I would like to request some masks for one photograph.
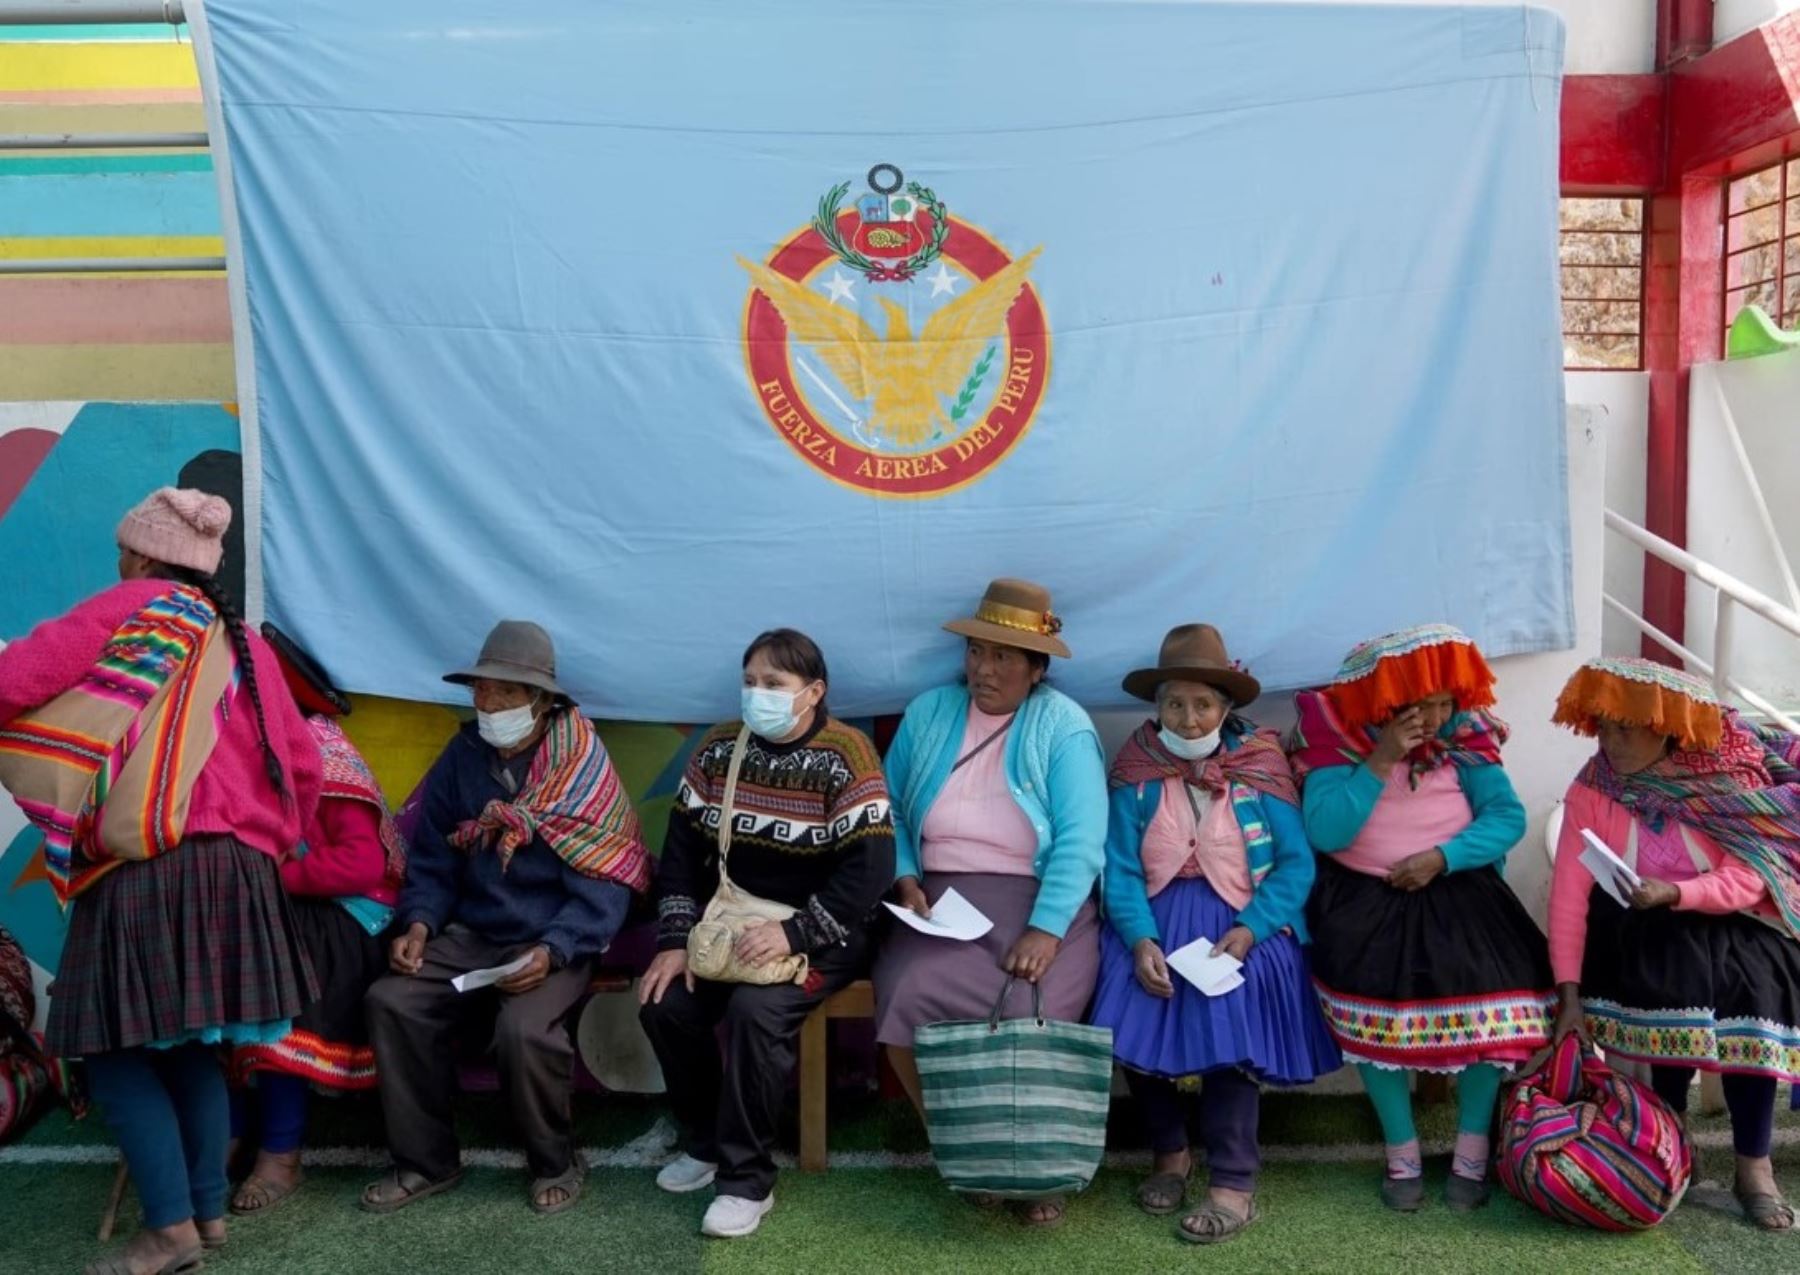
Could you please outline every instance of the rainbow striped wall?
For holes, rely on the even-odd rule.
[[[0,399],[12,401],[229,401],[235,398],[224,274],[0,276]],[[204,152],[127,150],[77,153],[38,151],[0,153],[0,258],[222,255],[212,160]],[[165,26],[19,27],[0,29],[0,133],[119,132],[204,132],[194,55],[185,35]]]

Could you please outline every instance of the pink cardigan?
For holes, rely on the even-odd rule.
[[[285,799],[275,792],[266,774],[249,697],[240,687],[225,728],[193,789],[186,831],[188,835],[228,835],[280,860],[297,844],[318,803],[323,767],[318,747],[288,692],[275,655],[256,633],[248,635],[271,744],[285,771],[288,793]],[[166,580],[133,580],[114,585],[0,649],[0,723],[8,721],[74,687],[89,670],[116,629],[170,585]]]
[[[290,895],[330,897],[362,897],[392,907],[398,898],[395,885],[387,879],[386,852],[380,837],[380,813],[369,803],[347,798],[329,797],[322,799],[306,835],[307,854],[281,863],[281,876],[284,887]]]
[[[1663,856],[1665,866],[1654,868],[1634,862],[1639,855],[1628,853],[1634,817],[1625,807],[1584,784],[1572,784],[1564,799],[1563,821],[1558,840],[1548,914],[1549,942],[1554,978],[1558,983],[1579,982],[1585,946],[1588,906],[1593,877],[1579,860],[1584,848],[1582,829],[1589,829],[1643,876],[1666,880],[1677,886],[1679,897],[1674,909],[1716,914],[1746,911],[1769,920],[1777,915],[1762,878],[1746,864],[1726,852],[1707,834],[1691,827],[1669,827],[1665,835],[1684,835],[1710,866],[1703,871],[1683,856]],[[1647,827],[1639,827],[1639,847],[1650,834]]]

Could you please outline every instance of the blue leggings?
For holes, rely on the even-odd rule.
[[[224,1216],[227,1187],[226,1157],[229,1132],[229,1101],[223,1073],[214,1047],[192,1044],[170,1049],[136,1048],[91,1055],[86,1060],[89,1087],[120,1147],[142,1205],[145,1224],[152,1229],[167,1228],[189,1220],[212,1221]]]
[[[297,1076],[271,1071],[258,1072],[253,1090],[235,1089],[231,1091],[231,1137],[239,1139],[249,1137],[260,1150],[275,1154],[285,1154],[299,1150],[303,1143],[309,1100],[309,1083]],[[257,1131],[251,1132],[251,1110],[255,1111]]]

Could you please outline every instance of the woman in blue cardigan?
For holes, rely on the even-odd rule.
[[[1103,753],[1093,724],[1078,704],[1042,682],[1050,656],[1068,657],[1047,591],[1026,581],[994,580],[974,616],[943,626],[966,639],[964,682],[927,691],[909,704],[886,761],[896,846],[897,899],[923,917],[951,887],[993,922],[991,931],[973,942],[956,942],[896,926],[874,967],[878,1037],[915,1106],[922,1103],[913,1050],[914,1030],[927,1023],[989,1017],[1011,976],[1038,985],[1049,1018],[1080,1021],[1092,996],[1098,962],[1098,919],[1093,897],[1103,859],[1107,812]],[[1063,1200],[1055,1198],[1020,1205],[1031,1225],[1053,1226],[1063,1218]],[[1002,1011],[1008,1017],[1031,1013],[1031,990],[1015,986]]]
[[[1156,667],[1136,670],[1122,683],[1127,693],[1156,704],[1158,716],[1139,727],[1114,760],[1103,894],[1107,917],[1093,1022],[1113,1029],[1115,1052],[1145,1123],[1155,1161],[1136,1198],[1153,1215],[1173,1214],[1183,1206],[1192,1168],[1185,1098],[1198,1091],[1209,1182],[1206,1204],[1183,1219],[1177,1234],[1197,1244],[1233,1239],[1255,1219],[1260,1082],[1302,1085],[1342,1064],[1320,1016],[1306,963],[1303,911],[1314,874],[1313,852],[1304,833],[1296,789],[1280,739],[1233,712],[1259,696],[1260,683],[1228,659],[1222,637],[1212,625],[1190,624],[1174,628],[1163,641]],[[1212,997],[1170,970],[1167,954],[1197,941],[1206,955],[1229,954],[1242,962],[1240,985]]]

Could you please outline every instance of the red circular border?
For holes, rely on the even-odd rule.
[[[1006,316],[1009,346],[999,377],[1007,378],[1023,352],[1029,354],[1030,380],[1009,410],[996,403],[979,424],[990,432],[986,442],[967,456],[957,450],[972,431],[938,449],[901,456],[868,450],[814,415],[795,382],[788,356],[788,332],[774,304],[752,287],[743,320],[746,360],[752,386],[765,418],[789,446],[821,474],[844,485],[884,497],[918,498],[942,495],[978,480],[1009,452],[1030,429],[1049,374],[1049,334],[1038,293],[1028,281]],[[991,277],[1012,260],[997,243],[967,224],[951,217],[943,254],[983,281]],[[810,225],[790,238],[769,260],[769,266],[799,283],[834,253]],[[788,409],[777,414],[762,386],[776,382]],[[846,237],[856,229],[857,213],[848,209],[839,215],[840,228]],[[817,445],[820,438],[829,439],[829,448]],[[867,461],[870,475],[858,473]],[[930,214],[920,214],[928,230]]]

